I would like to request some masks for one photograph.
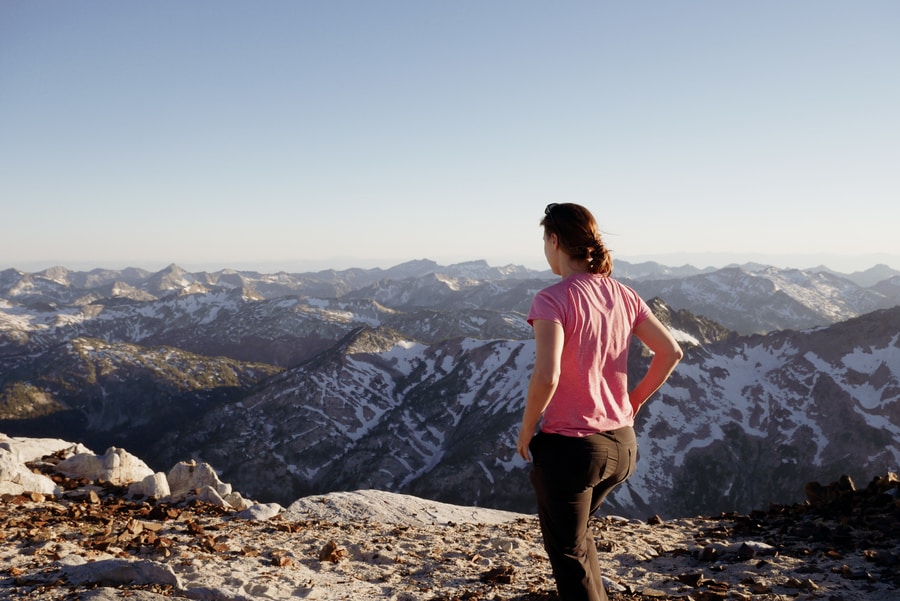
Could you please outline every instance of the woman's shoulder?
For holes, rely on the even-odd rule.
[[[560,280],[546,286],[541,289],[537,294],[552,294],[559,293],[559,291],[564,291],[569,288],[570,282],[570,278],[565,278]]]

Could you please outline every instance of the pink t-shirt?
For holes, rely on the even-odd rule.
[[[565,333],[561,361],[561,373],[558,386],[542,418],[540,431],[575,436],[584,436],[635,424],[633,410],[628,399],[627,376],[627,356],[633,328],[650,315],[650,309],[634,290],[610,277],[579,272],[539,292],[534,299],[527,317],[529,324],[536,320],[548,320],[561,324]]]

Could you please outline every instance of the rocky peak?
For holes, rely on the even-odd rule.
[[[107,467],[115,456],[140,469],[140,461],[117,448],[100,457],[64,441],[4,440],[0,444],[0,546],[0,590],[21,601],[47,601],[64,598],[110,601],[126,596],[141,601],[163,601],[175,598],[229,600],[315,598],[321,601],[382,598],[439,601],[470,600],[550,601],[557,598],[535,516],[448,505],[405,495],[366,491],[301,498],[288,507],[251,505],[244,510],[232,507],[215,492],[224,489],[211,467],[191,462],[179,463],[181,476],[194,478],[176,485],[180,495],[144,494],[127,482],[127,472],[139,477],[144,471],[117,470],[115,484]],[[808,502],[750,512],[665,520],[653,515],[642,521],[612,516],[593,517],[591,525],[611,601],[834,599],[845,601],[894,601],[900,588],[900,502],[897,475],[887,472],[859,491],[847,477],[827,485],[808,483]],[[3,488],[26,475],[52,483],[48,491]],[[49,446],[60,449],[47,455],[37,450]]]

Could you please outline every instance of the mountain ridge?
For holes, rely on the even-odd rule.
[[[533,352],[532,332],[523,317],[534,293],[554,279],[519,269],[494,269],[483,262],[441,267],[424,259],[387,270],[328,271],[317,274],[187,273],[174,264],[157,274],[93,271],[91,277],[54,270],[42,276],[0,271],[0,409],[7,408],[0,429],[33,435],[42,428],[73,428],[92,441],[140,442],[140,454],[163,464],[176,454],[208,461],[253,495],[281,501],[334,489],[379,488],[457,503],[516,508],[530,497],[523,465],[511,453]],[[832,274],[749,265],[697,274],[631,281],[686,348],[686,357],[672,378],[637,419],[643,457],[635,477],[610,498],[610,507],[627,515],[745,508],[783,499],[797,489],[794,480],[813,473],[829,481],[837,470],[863,480],[899,459],[891,437],[900,423],[898,340],[884,333],[900,331],[900,280],[894,275],[867,289]],[[211,383],[174,387],[166,369],[184,384],[197,380],[187,362],[212,375],[225,362],[238,373],[258,373],[227,389]],[[115,365],[86,363],[58,351],[73,344],[113,349],[123,360]],[[641,344],[633,344],[629,360],[632,379],[648,361]],[[152,372],[143,366],[160,348],[176,359]],[[868,458],[846,466],[852,452],[850,436],[862,439]],[[164,425],[179,405],[198,409],[170,427]],[[153,408],[152,433],[137,420],[141,405]],[[240,445],[259,441],[258,457],[247,457]],[[105,391],[84,377],[105,371]],[[881,304],[895,305],[856,315],[861,309]],[[737,461],[746,462],[745,474],[733,470]],[[90,281],[92,289],[65,284]]]

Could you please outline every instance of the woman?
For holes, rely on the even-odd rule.
[[[608,599],[601,578],[596,548],[588,526],[588,520],[609,492],[633,473],[638,448],[633,427],[636,411],[666,380],[682,357],[680,346],[635,291],[612,278],[612,260],[599,235],[594,217],[586,208],[576,204],[548,204],[542,221],[545,256],[552,271],[563,280],[537,293],[527,317],[535,332],[536,356],[517,444],[518,455],[533,463],[530,477],[535,492],[542,535],[562,601]],[[655,353],[646,373],[629,393],[627,386],[627,355],[632,333]]]

